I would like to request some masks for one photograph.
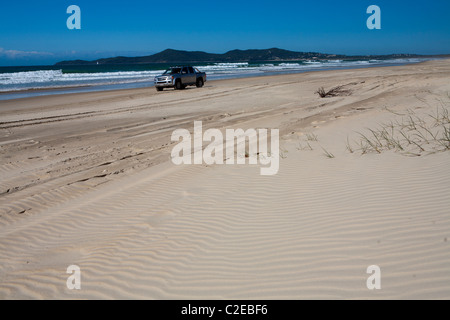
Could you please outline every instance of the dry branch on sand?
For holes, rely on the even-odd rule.
[[[340,86],[338,86],[333,88],[328,91],[327,91],[322,87],[319,88],[315,93],[319,95],[322,98],[329,97],[342,96],[346,96],[351,95],[352,91],[344,88],[344,85]]]

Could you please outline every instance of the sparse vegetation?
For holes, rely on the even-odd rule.
[[[307,150],[312,151],[314,150],[312,146],[311,147],[311,143],[316,142],[318,142],[318,137],[316,134],[312,133],[306,133],[305,135],[306,139],[300,142],[298,147],[296,148],[299,150]],[[302,144],[305,143],[305,145]]]
[[[332,159],[330,158],[335,158],[334,154],[333,154],[322,147],[322,149],[324,152],[324,154],[326,157]]]
[[[308,141],[306,141],[306,145],[304,147],[300,141],[298,148],[297,146],[297,150],[301,150],[301,151],[305,150],[309,150],[310,151],[314,150]]]
[[[319,95],[322,98],[340,96],[346,96],[351,95],[352,91],[348,89],[345,89],[344,86],[337,86],[327,91],[322,87],[319,88],[315,93]]]
[[[435,114],[429,114],[422,118],[410,110],[397,121],[383,124],[377,129],[367,129],[366,133],[358,132],[360,139],[356,142],[356,146],[352,146],[347,138],[347,150],[352,153],[358,149],[363,155],[371,152],[380,153],[386,150],[393,150],[406,155],[419,156],[423,154],[428,154],[450,150],[450,119],[449,110],[444,106],[438,108]]]
[[[349,143],[349,138],[347,137],[346,149],[351,153],[354,153],[354,151],[352,147],[351,146],[350,141]]]
[[[300,142],[298,148],[297,146],[297,150],[307,150],[312,151],[315,149],[311,146],[310,142],[312,143],[316,143],[319,141],[317,135],[313,133],[307,133],[306,136],[306,140],[304,141],[305,145],[302,144],[302,142]],[[335,158],[335,155],[319,145],[322,149],[324,153],[323,154],[328,158]]]
[[[317,142],[318,140],[318,136],[313,133],[308,133],[306,136],[308,141],[313,141]]]

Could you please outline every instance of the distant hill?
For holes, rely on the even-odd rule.
[[[406,54],[401,54],[378,56],[352,56],[329,54],[314,52],[298,52],[275,48],[269,49],[232,50],[222,54],[207,53],[202,51],[188,51],[169,49],[163,51],[152,55],[137,57],[125,57],[121,56],[94,60],[93,61],[79,60],[62,61],[55,64],[59,66],[66,65],[122,64],[135,64],[158,63],[176,63],[199,62],[240,62],[263,61],[282,61],[312,59],[352,59],[371,58],[375,59],[380,58],[403,58],[418,57],[418,55]]]

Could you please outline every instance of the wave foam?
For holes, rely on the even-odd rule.
[[[120,84],[138,83],[147,81],[151,82],[155,76],[161,74],[164,70],[128,71],[100,72],[86,73],[65,73],[61,70],[40,70],[36,71],[31,71],[8,73],[0,73],[0,91],[16,91],[21,90],[76,86]],[[375,60],[377,59],[353,61],[333,60],[321,61],[311,60],[296,62],[248,63],[250,62],[243,62],[229,63],[225,62],[199,66],[197,68],[216,78],[232,77],[234,76],[241,77],[247,74],[251,75],[272,72],[298,72],[321,69],[345,67],[353,67],[373,65],[418,63],[426,59],[407,58],[405,59]]]

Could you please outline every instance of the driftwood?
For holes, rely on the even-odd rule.
[[[321,87],[315,92],[317,95],[318,93],[321,98],[329,97],[342,96],[346,96],[351,95],[352,91],[348,89],[344,89],[344,86],[337,86],[327,91],[322,87]]]

